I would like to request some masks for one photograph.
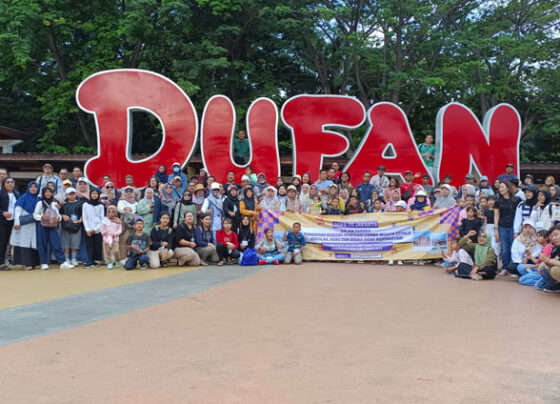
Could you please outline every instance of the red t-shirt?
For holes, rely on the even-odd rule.
[[[408,199],[409,199],[412,198],[413,194],[414,194],[413,189],[414,184],[410,184],[405,182],[405,183],[400,184],[400,192],[403,197],[405,193],[409,190],[411,191],[410,194],[409,198],[408,197],[407,201],[408,202]]]
[[[237,234],[236,233],[232,231],[228,234],[222,229],[216,232],[216,238],[217,242],[225,245],[227,242],[234,244],[235,248],[239,248],[238,239]]]

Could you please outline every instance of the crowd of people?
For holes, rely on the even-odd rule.
[[[104,263],[108,269],[122,265],[127,269],[167,266],[172,258],[179,265],[225,265],[250,257],[260,264],[301,263],[306,240],[298,223],[278,241],[272,229],[267,229],[264,238],[257,243],[256,236],[259,212],[264,209],[325,215],[349,215],[370,212],[409,212],[460,206],[460,238],[450,243],[450,250],[442,256],[447,271],[457,276],[475,279],[491,279],[500,274],[519,278],[520,283],[533,285],[547,291],[560,291],[560,226],[560,189],[551,175],[539,188],[534,184],[532,175],[526,175],[522,182],[514,173],[515,167],[509,163],[505,172],[491,183],[487,177],[468,174],[462,186],[457,189],[448,174],[436,185],[430,184],[430,176],[407,171],[402,182],[395,176],[386,176],[384,166],[378,166],[375,173],[366,171],[360,180],[354,179],[335,162],[313,181],[308,172],[285,181],[281,176],[270,181],[263,173],[254,173],[249,165],[240,179],[233,172],[227,173],[227,181],[220,184],[202,168],[198,175],[187,178],[178,162],[169,169],[162,165],[144,187],[137,187],[131,174],[126,177],[126,186],[116,189],[109,176],[105,176],[101,189],[89,183],[79,167],[54,174],[52,164],[43,165],[43,174],[27,185],[27,190],[21,196],[16,193],[14,180],[5,169],[0,169],[0,269],[8,271],[13,264],[29,269],[39,266],[46,270],[54,260],[64,268],[74,268],[82,262],[86,268]],[[422,157],[428,163],[433,157],[432,139],[427,138],[421,149]],[[245,162],[245,158],[236,152],[236,161]]]

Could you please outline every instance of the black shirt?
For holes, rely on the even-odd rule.
[[[176,228],[175,233],[176,247],[184,247],[186,246],[180,244],[180,241],[184,239],[184,240],[192,242],[195,242],[195,226],[193,225],[190,230],[185,223],[182,223]]]
[[[494,209],[487,209],[483,211],[483,216],[486,217],[487,221],[487,224],[494,224],[495,214]]]
[[[169,228],[168,227],[165,231],[158,226],[154,226],[151,231],[150,237],[151,241],[150,249],[155,251],[161,247],[161,242],[168,242],[166,249],[173,249],[174,239],[173,229]]]
[[[519,198],[513,196],[508,199],[501,197],[496,201],[495,205],[495,209],[499,209],[499,227],[508,228],[513,228],[513,224],[515,215],[516,207],[520,202]]]

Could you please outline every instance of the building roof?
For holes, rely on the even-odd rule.
[[[23,140],[26,135],[27,137],[27,132],[20,131],[15,129],[0,125],[0,139],[6,139]]]

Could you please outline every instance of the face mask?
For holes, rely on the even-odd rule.
[[[180,171],[179,167],[174,167],[173,170],[173,172],[178,173]]]

